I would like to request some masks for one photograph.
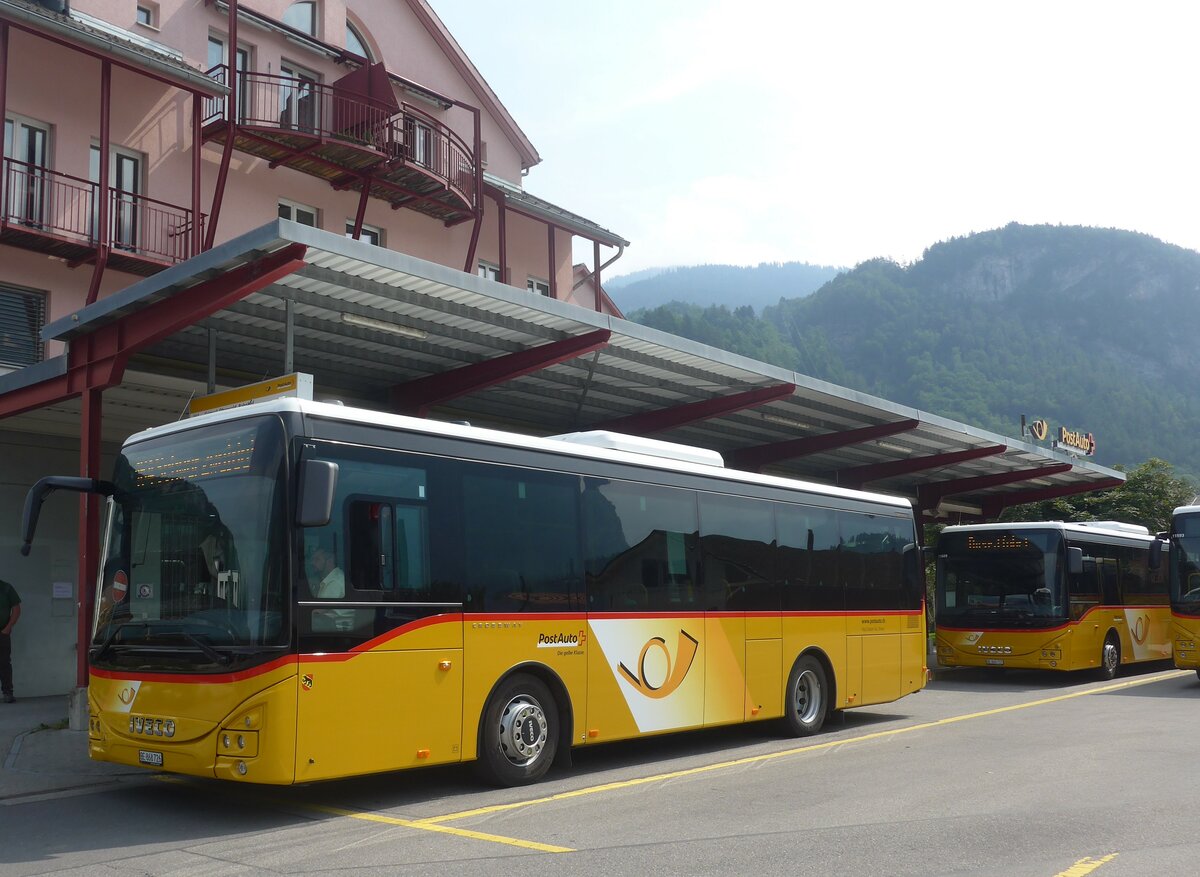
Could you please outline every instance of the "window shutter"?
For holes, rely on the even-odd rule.
[[[0,286],[0,365],[21,367],[40,362],[43,357],[43,346],[39,334],[45,320],[45,297],[39,293]]]

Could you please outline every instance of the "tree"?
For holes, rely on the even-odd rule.
[[[1172,512],[1177,506],[1189,504],[1197,492],[1196,484],[1186,477],[1175,477],[1171,463],[1152,457],[1129,472],[1125,484],[1107,491],[1012,507],[1001,516],[1001,521],[1063,520],[1070,521],[1107,520],[1144,525],[1153,533],[1168,530]],[[1124,471],[1121,466],[1116,466],[1117,471]]]

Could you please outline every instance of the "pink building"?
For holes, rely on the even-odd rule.
[[[5,122],[0,194],[0,373],[43,367],[64,354],[65,344],[40,339],[40,327],[280,216],[619,317],[597,280],[628,242],[588,220],[524,192],[523,175],[542,158],[425,0],[229,0],[44,0],[0,0],[0,112]],[[85,574],[74,558],[78,517],[71,508],[45,523],[51,534],[46,558],[13,579],[26,598],[27,612],[13,645],[21,694],[67,691],[75,674],[76,603]],[[23,491],[38,474],[79,471],[79,408],[29,408],[0,391],[0,439],[4,533],[15,535]],[[105,411],[103,453],[154,416],[122,416],[119,407]],[[574,265],[571,252],[578,241],[590,242],[590,265]],[[63,643],[49,660],[34,660],[34,643]]]

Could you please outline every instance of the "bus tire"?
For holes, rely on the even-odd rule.
[[[789,676],[785,693],[784,721],[788,732],[797,737],[810,736],[820,731],[828,711],[829,688],[824,667],[817,659],[809,655],[803,655],[795,663]]]
[[[1200,669],[1198,669],[1197,668],[1196,673],[1198,680],[1200,680]]]
[[[1121,659],[1121,648],[1119,638],[1115,632],[1109,630],[1102,648],[1099,671],[1100,677],[1104,680],[1112,680],[1118,675]]]
[[[555,758],[559,742],[558,709],[552,694],[542,681],[529,674],[515,674],[502,682],[492,693],[483,712],[480,730],[480,747],[477,766],[484,779],[501,786],[516,786],[535,782],[545,775]]]

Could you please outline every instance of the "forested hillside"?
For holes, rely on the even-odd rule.
[[[669,305],[633,314],[638,321],[1007,435],[1018,435],[1021,414],[1095,433],[1098,463],[1135,465],[1152,457],[1164,458],[1184,474],[1200,474],[1200,350],[1195,340],[1200,321],[1200,254],[1137,233],[1081,227],[1013,226],[935,244],[912,266],[875,259],[839,275],[808,297],[780,302],[757,317],[749,311]]]
[[[724,305],[731,307],[748,307],[757,310],[785,299],[807,296],[835,276],[841,269],[796,262],[786,263],[764,263],[750,268],[725,265],[706,265],[649,270],[635,273],[628,282],[621,278],[605,282],[606,289],[625,314],[638,309],[654,308],[673,301],[682,301],[701,306]]]

